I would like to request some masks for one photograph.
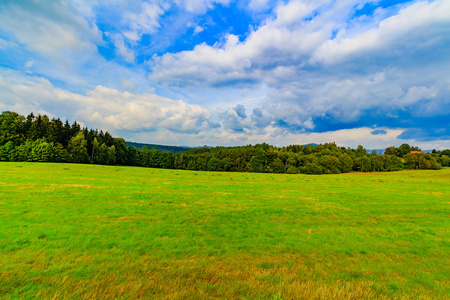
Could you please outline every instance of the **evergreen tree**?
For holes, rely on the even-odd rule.
[[[25,138],[22,122],[23,122],[25,118],[17,113],[8,111],[4,111],[0,116],[0,146],[4,145],[10,141],[14,143],[14,145],[19,146],[24,142]]]

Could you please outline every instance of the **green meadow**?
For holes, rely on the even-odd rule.
[[[11,299],[266,299],[449,299],[450,289],[450,169],[435,171],[406,171],[387,173],[353,173],[317,176],[276,174],[202,172],[130,167],[44,163],[17,163],[1,162],[0,167],[0,299]]]

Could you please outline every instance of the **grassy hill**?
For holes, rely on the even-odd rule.
[[[448,217],[450,192],[450,169],[435,171],[404,171],[392,173],[354,173],[321,176],[204,172],[74,164],[32,163],[17,163],[1,162],[0,167],[0,295],[5,298],[76,299],[177,299],[240,298],[245,299],[445,299],[450,293],[450,222]]]
[[[132,146],[139,150],[140,150],[145,146],[150,150],[154,148],[157,150],[165,152],[171,152],[175,154],[176,154],[187,151],[193,148],[188,147],[176,146],[159,145],[155,144],[153,144],[137,143],[133,142],[126,142],[127,147],[128,146]]]

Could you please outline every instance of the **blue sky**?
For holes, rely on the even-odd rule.
[[[408,143],[426,149],[450,148],[450,4],[448,0],[424,1],[301,0],[293,1],[257,0],[171,0],[167,1],[85,0],[62,1],[52,0],[5,0],[0,3],[0,110],[11,110],[26,115],[31,112],[78,121],[84,126],[106,130],[129,141],[191,146],[208,145],[241,145],[265,142],[276,145],[334,142],[341,146],[354,147],[361,144],[368,148],[384,148]]]

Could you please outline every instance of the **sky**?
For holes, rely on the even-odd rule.
[[[450,0],[427,1],[299,0],[153,0],[1,0],[0,5],[0,111],[14,111],[26,116],[31,112],[79,122],[82,126],[109,132],[128,141],[169,145],[200,146],[237,146],[264,142],[278,146],[298,144],[335,142],[339,146],[356,148],[359,144],[369,149],[382,149],[407,143],[425,149],[450,149]]]

